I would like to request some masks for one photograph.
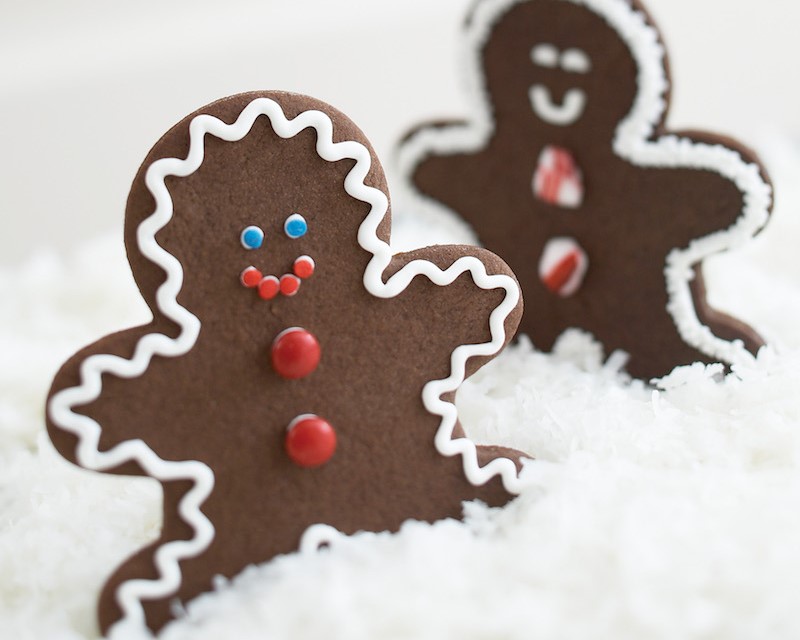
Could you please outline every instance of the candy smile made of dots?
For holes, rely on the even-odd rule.
[[[259,269],[252,265],[247,267],[240,273],[239,280],[244,287],[256,290],[260,298],[264,300],[270,300],[281,294],[286,297],[291,297],[297,294],[302,280],[306,280],[313,275],[316,265],[314,259],[304,254],[294,260],[291,273],[285,273],[280,276],[270,275],[264,275]],[[250,225],[243,230],[240,235],[240,241],[245,250],[254,250],[262,248],[265,240],[265,233],[261,228],[255,225]],[[294,240],[305,236],[308,231],[308,224],[304,217],[297,213],[293,213],[284,221],[284,232],[288,238]]]
[[[202,555],[216,537],[215,526],[202,509],[215,487],[215,472],[205,463],[193,459],[165,460],[141,439],[125,440],[110,448],[100,450],[101,424],[91,417],[74,410],[101,397],[106,373],[122,378],[140,377],[157,357],[176,358],[192,351],[202,330],[199,318],[177,301],[184,282],[184,265],[156,241],[156,234],[174,218],[174,201],[166,180],[168,176],[187,177],[199,169],[205,156],[205,136],[212,136],[229,142],[243,140],[260,116],[268,118],[274,132],[285,140],[311,127],[317,135],[316,154],[328,163],[348,158],[355,161],[344,182],[345,193],[370,207],[358,228],[357,244],[371,255],[362,279],[366,291],[375,298],[392,299],[405,291],[414,280],[421,277],[440,287],[449,286],[468,272],[478,289],[501,290],[504,294],[489,315],[489,340],[457,346],[452,352],[447,377],[430,379],[423,385],[421,401],[426,410],[440,420],[432,443],[442,456],[460,456],[462,470],[468,482],[479,487],[498,475],[508,493],[519,493],[523,486],[514,461],[500,456],[481,466],[476,445],[464,437],[453,438],[457,423],[457,407],[443,396],[453,394],[467,376],[467,360],[495,355],[507,343],[506,322],[519,306],[520,293],[514,278],[504,273],[492,273],[478,257],[464,254],[445,268],[425,259],[412,260],[386,279],[382,278],[394,256],[391,246],[377,234],[390,208],[387,194],[365,182],[372,166],[372,152],[354,139],[334,143],[331,116],[319,110],[307,110],[288,120],[279,102],[267,97],[252,98],[231,125],[210,114],[194,115],[189,124],[189,149],[186,158],[165,157],[152,162],[144,173],[144,184],[154,200],[154,210],[136,226],[136,245],[144,260],[163,269],[167,276],[156,292],[156,303],[161,314],[181,327],[176,338],[155,331],[139,337],[130,358],[102,352],[90,355],[81,362],[79,381],[52,393],[46,409],[52,425],[76,437],[75,461],[87,470],[106,471],[134,461],[146,475],[162,482],[189,481],[190,488],[177,503],[177,514],[193,532],[188,539],[164,541],[153,554],[155,577],[124,580],[116,588],[114,596],[121,615],[107,632],[110,637],[147,635],[143,601],[165,598],[179,591],[183,578],[180,562]],[[336,443],[322,424],[313,421],[312,414],[302,415],[296,424],[309,420],[297,433],[315,433],[316,446],[309,464],[330,454]],[[307,550],[310,541],[332,540],[337,536],[329,525],[317,525],[307,528],[300,546]],[[247,240],[264,243],[258,231],[250,230]]]

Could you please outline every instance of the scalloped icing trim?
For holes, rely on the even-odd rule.
[[[160,577],[154,580],[134,579],[121,584],[115,596],[124,616],[113,625],[108,635],[116,638],[148,634],[141,600],[168,596],[179,588],[181,582],[180,561],[200,554],[210,545],[215,534],[213,525],[200,509],[214,487],[214,472],[200,461],[167,462],[140,440],[126,441],[107,451],[98,451],[101,426],[91,418],[74,412],[73,407],[94,401],[100,394],[104,372],[128,379],[143,374],[154,356],[175,357],[185,354],[194,346],[201,328],[200,320],[176,301],[183,282],[182,264],[157,243],[155,236],[173,217],[173,201],[165,183],[166,176],[187,177],[199,168],[204,158],[204,138],[207,133],[230,143],[243,139],[261,114],[267,116],[276,134],[286,140],[311,127],[317,132],[316,152],[322,159],[332,162],[348,158],[357,161],[343,182],[346,193],[370,205],[370,212],[359,227],[358,243],[373,255],[362,278],[367,291],[378,298],[390,298],[402,293],[415,276],[422,275],[441,287],[452,283],[467,271],[480,289],[505,289],[504,299],[490,314],[491,342],[457,347],[451,355],[451,373],[446,379],[429,381],[423,388],[422,399],[427,410],[442,417],[434,441],[438,451],[447,456],[462,455],[465,477],[476,486],[499,474],[508,492],[519,493],[522,485],[512,460],[499,458],[480,468],[475,444],[465,438],[452,439],[458,412],[453,404],[440,399],[443,394],[455,391],[465,379],[465,366],[469,357],[495,355],[505,344],[505,322],[521,297],[515,281],[507,275],[488,274],[485,265],[475,257],[461,257],[444,271],[429,261],[413,260],[384,282],[382,276],[393,256],[391,247],[377,237],[377,230],[388,211],[388,195],[364,182],[373,161],[367,147],[355,141],[333,142],[333,123],[324,112],[309,109],[288,121],[278,103],[268,98],[256,98],[243,109],[236,121],[229,125],[206,113],[194,117],[189,125],[190,149],[186,159],[164,158],[151,163],[144,179],[157,204],[154,212],[137,228],[137,242],[142,255],[166,271],[167,279],[158,289],[156,299],[159,310],[182,328],[175,340],[157,332],[140,338],[131,359],[105,354],[89,356],[80,366],[80,385],[60,391],[51,398],[47,409],[54,424],[78,436],[76,459],[82,467],[100,472],[134,460],[151,476],[162,481],[185,479],[195,484],[179,504],[179,514],[195,533],[191,540],[167,542],[158,549],[154,559]],[[312,525],[300,541],[303,551],[321,545],[336,537],[328,525]]]
[[[638,92],[631,112],[618,124],[613,144],[614,151],[621,157],[636,165],[644,167],[686,167],[712,171],[732,181],[743,195],[744,207],[741,215],[731,227],[694,240],[686,248],[674,248],[666,258],[664,273],[669,300],[667,308],[683,340],[704,353],[732,364],[751,364],[755,359],[740,340],[728,341],[715,336],[698,318],[690,288],[694,273],[692,267],[712,255],[735,248],[750,240],[766,224],[772,200],[772,188],[764,181],[757,164],[745,162],[739,153],[724,146],[693,142],[689,139],[667,134],[654,141],[650,140],[667,109],[665,97],[669,84],[664,65],[665,52],[657,32],[642,12],[635,9],[625,0],[558,0],[586,7],[601,16],[621,37],[633,54],[638,66]],[[477,5],[467,24],[461,58],[467,61],[465,77],[472,109],[472,119],[468,123],[419,130],[402,144],[396,155],[401,178],[400,186],[410,208],[439,218],[457,216],[457,212],[416,190],[411,180],[414,170],[423,159],[433,153],[445,155],[461,152],[472,152],[484,149],[494,130],[494,122],[481,68],[481,53],[497,21],[515,5],[537,0],[484,0]]]

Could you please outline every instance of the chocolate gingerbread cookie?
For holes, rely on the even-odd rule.
[[[154,318],[149,324],[107,336],[73,356],[56,375],[48,403],[48,431],[59,452],[72,462],[101,472],[153,476],[164,486],[163,527],[159,539],[120,566],[105,586],[99,605],[101,629],[159,629],[172,618],[172,601],[186,601],[211,588],[214,575],[233,576],[245,567],[297,549],[304,533],[319,542],[327,529],[313,529],[320,522],[342,532],[396,530],[405,519],[434,520],[461,515],[462,501],[478,498],[492,505],[504,504],[518,487],[519,452],[474,445],[463,436],[452,400],[460,382],[497,354],[512,337],[522,313],[518,286],[508,266],[484,249],[444,245],[393,256],[389,246],[390,210],[383,170],[363,133],[344,115],[320,101],[284,92],[240,94],[207,106],[181,121],[154,146],[135,179],[126,209],[125,240],[132,272]]]
[[[708,306],[701,267],[705,258],[748,241],[766,222],[771,208],[771,190],[766,175],[753,153],[731,139],[698,132],[670,133],[665,128],[670,83],[665,52],[657,30],[639,3],[626,0],[482,0],[467,21],[465,56],[474,102],[471,121],[424,126],[409,136],[400,148],[399,163],[411,187],[407,207],[419,211],[453,211],[471,225],[481,243],[507,260],[519,278],[529,311],[520,326],[539,348],[549,350],[558,336],[570,326],[588,330],[610,350],[623,350],[629,354],[628,372],[641,377],[663,376],[677,365],[716,359],[731,363],[750,359],[763,342],[749,326]]]

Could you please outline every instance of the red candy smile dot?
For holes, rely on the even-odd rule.
[[[243,285],[248,288],[254,288],[258,286],[262,279],[262,273],[254,267],[250,266],[243,271],[240,276],[240,280]]]
[[[280,292],[280,285],[278,279],[274,276],[267,276],[262,279],[258,285],[258,293],[261,298],[265,300],[273,299]]]
[[[302,279],[306,279],[313,275],[315,267],[315,262],[310,256],[304,255],[296,259],[293,265],[293,274]]]
[[[336,447],[336,433],[331,424],[318,416],[311,414],[305,414],[295,418],[289,425],[285,439],[285,449],[290,459],[299,466],[306,468],[313,468],[327,463],[334,454]]]
[[[294,327],[281,332],[274,340],[271,347],[271,359],[273,368],[280,376],[286,379],[298,379],[308,376],[317,368],[321,355],[320,345],[315,336],[307,330],[298,327]]]
[[[289,274],[281,275],[280,282],[280,292],[287,297],[294,296],[297,292],[300,286],[300,280],[297,276]]]

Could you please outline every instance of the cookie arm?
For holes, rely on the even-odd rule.
[[[46,426],[51,442],[60,455],[70,462],[79,466],[78,453],[81,438],[73,425],[73,413],[80,422],[87,418],[94,419],[94,411],[103,398],[104,385],[110,377],[105,373],[100,377],[101,387],[95,394],[90,392],[91,385],[85,371],[87,361],[91,358],[110,356],[128,360],[132,357],[136,346],[145,335],[156,333],[168,333],[168,327],[153,323],[112,334],[80,350],[64,363],[55,377],[48,395],[46,411]],[[134,429],[127,430],[124,425],[129,425],[132,421],[124,420],[111,424],[104,419],[100,425],[98,444],[100,450],[107,450],[124,441],[139,437]],[[125,475],[144,475],[139,464],[134,462],[126,462],[107,471]],[[87,397],[84,401],[77,398]]]
[[[399,296],[400,301],[405,298],[419,324],[433,328],[445,324],[443,339],[438,346],[451,352],[456,347],[463,344],[477,344],[491,341],[490,316],[507,298],[509,292],[497,284],[491,288],[484,288],[477,284],[469,271],[465,270],[448,286],[436,286],[422,276],[417,276],[408,289],[407,294]],[[508,287],[515,287],[516,303],[504,319],[504,341],[502,347],[490,355],[471,358],[467,364],[466,378],[496,356],[514,337],[523,313],[523,303],[516,278],[508,265],[493,253],[478,247],[462,245],[448,245],[423,248],[395,255],[384,274],[384,279],[389,278],[415,261],[422,260],[433,263],[443,271],[459,266],[458,261],[464,258],[474,258],[483,263],[487,276],[506,276]],[[425,304],[419,304],[419,296],[425,297]]]
[[[725,251],[745,242],[758,233],[767,221],[772,209],[771,186],[769,178],[754,152],[732,139],[695,131],[684,131],[673,135],[706,150],[706,154],[715,158],[716,167],[696,169],[675,169],[666,173],[666,180],[663,186],[671,196],[670,201],[688,209],[673,216],[664,216],[676,226],[672,236],[685,239],[668,258],[667,279],[673,289],[679,273],[691,269],[693,276],[689,283],[689,290],[699,322],[710,328],[715,336],[725,341],[741,340],[748,351],[755,355],[764,342],[754,329],[738,319],[714,309],[708,302],[703,274],[703,260],[709,256]]]
[[[731,235],[730,243],[736,242],[738,236],[746,240],[754,235],[764,226],[772,209],[771,197],[764,204],[760,204],[762,192],[771,193],[772,185],[767,173],[755,152],[731,138],[694,130],[670,133],[683,141],[690,141],[694,146],[714,152],[714,168],[695,168],[677,169],[667,172],[667,182],[661,187],[667,200],[694,209],[694,214],[688,221],[682,215],[671,218],[689,238],[697,239],[722,232]],[[734,232],[734,227],[739,228],[741,232]]]
[[[474,355],[465,362],[465,379],[495,357],[513,338],[522,315],[522,302],[518,284],[509,267],[497,256],[483,249],[470,246],[441,246],[422,249],[394,256],[384,276],[389,277],[406,268],[413,269],[413,262],[420,260],[431,262],[444,272],[461,273],[449,284],[439,287],[426,278],[418,276],[398,298],[407,307],[401,312],[407,317],[414,318],[417,334],[423,336],[426,363],[442,363],[443,367],[436,372],[437,379],[443,379],[453,374],[453,352],[462,345],[487,345],[493,341],[500,342],[480,355]],[[507,448],[490,446],[477,446],[474,460],[464,459],[465,471],[473,484],[480,484],[485,480],[475,480],[473,463],[482,468],[493,463],[499,464],[501,459],[510,460],[518,473],[523,458],[532,457],[522,452]],[[502,472],[505,488],[515,494],[519,489],[517,479],[506,469]],[[466,436],[457,418],[447,439],[456,440]],[[461,267],[469,262],[479,260],[482,266],[477,277]],[[442,451],[440,439],[444,435],[440,432],[436,441],[440,452],[449,455],[462,448],[448,445]],[[441,394],[440,399],[447,403],[454,404],[456,388]],[[502,321],[502,336],[496,340],[498,314],[506,314]],[[500,276],[489,287],[482,276]]]
[[[473,154],[465,153],[454,154],[440,153],[424,146],[417,150],[415,146],[424,144],[428,131],[435,135],[442,129],[458,130],[460,123],[437,124],[419,129],[407,139],[407,146],[401,152],[401,156],[409,156],[401,159],[401,165],[406,165],[407,182],[411,187],[411,191],[419,200],[412,205],[423,210],[437,209],[442,207],[456,214],[472,226],[479,225],[481,221],[474,218],[475,202],[484,200],[486,194],[493,194],[493,201],[502,201],[503,194],[496,192],[499,184],[487,169],[487,164],[482,162],[480,153]]]

